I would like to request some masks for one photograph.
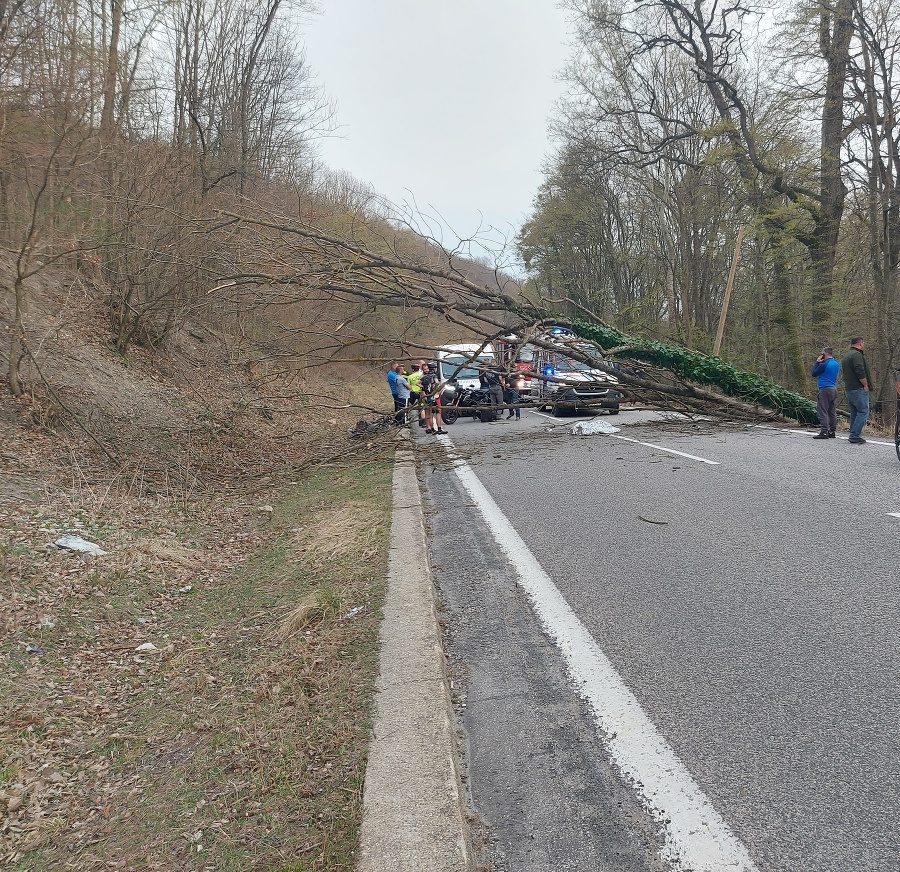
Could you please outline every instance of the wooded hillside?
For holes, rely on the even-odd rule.
[[[672,0],[644,3],[571,0],[567,4],[577,25],[576,53],[566,75],[571,90],[555,125],[561,146],[548,171],[533,212],[520,237],[522,253],[541,293],[576,299],[625,332],[670,339],[707,354],[713,348],[736,242],[740,255],[722,354],[730,361],[801,390],[809,390],[809,357],[825,344],[844,349],[853,335],[865,334],[881,400],[892,398],[898,334],[897,270],[900,257],[900,130],[898,126],[900,9],[886,0],[749,4]]]

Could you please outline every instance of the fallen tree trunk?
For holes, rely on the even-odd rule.
[[[360,306],[372,311],[381,308],[402,310],[406,324],[437,317],[458,326],[473,338],[488,342],[515,333],[524,341],[559,350],[559,343],[548,343],[540,336],[549,324],[566,325],[584,342],[591,343],[597,353],[585,353],[569,343],[568,355],[615,376],[631,395],[685,411],[754,420],[789,418],[805,424],[816,423],[816,406],[809,400],[755,374],[736,369],[722,360],[675,345],[625,335],[592,317],[561,318],[553,311],[562,301],[528,301],[518,284],[498,270],[495,287],[470,281],[459,258],[431,239],[427,258],[404,257],[385,236],[363,242],[328,232],[310,222],[275,215],[268,221],[230,213],[220,228],[228,233],[234,250],[234,233],[246,234],[250,243],[240,249],[248,254],[213,292],[245,295],[250,305],[308,305],[313,300]],[[366,358],[354,357],[346,353],[364,342],[380,342],[402,348],[411,358],[432,352],[435,348],[400,336],[352,335],[337,328],[331,338],[335,361],[366,362]],[[631,361],[653,368],[654,374],[624,371],[611,365],[610,359]],[[321,323],[312,328],[322,337]]]

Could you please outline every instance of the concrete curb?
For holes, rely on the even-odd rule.
[[[373,732],[366,771],[358,868],[360,872],[460,872],[474,868],[458,770],[451,708],[426,541],[421,498],[411,451],[397,451],[393,480],[393,507],[387,589],[381,633],[381,647]]]

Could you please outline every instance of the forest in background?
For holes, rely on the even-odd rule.
[[[415,341],[446,341],[458,332],[442,318],[430,322],[427,309],[411,317],[405,305],[380,306],[347,267],[297,246],[283,228],[299,224],[327,238],[349,239],[370,251],[411,263],[452,265],[453,273],[496,285],[494,268],[445,250],[384,203],[371,188],[346,173],[329,171],[316,157],[315,139],[331,130],[333,109],[311,76],[302,47],[302,22],[315,10],[307,0],[149,0],[12,0],[0,3],[0,239],[10,258],[3,262],[7,340],[2,349],[10,391],[18,397],[45,379],[39,362],[49,326],[39,318],[45,277],[69,287],[68,306],[76,310],[86,298],[101,301],[114,351],[125,358],[133,348],[158,349],[187,325],[206,325],[228,340],[230,351],[268,393],[308,402],[302,391],[285,391],[306,368],[327,362],[368,363],[378,368],[397,353],[418,354]]]
[[[634,4],[617,0],[567,0],[576,32],[574,59],[565,74],[569,90],[554,127],[560,146],[549,166],[532,214],[518,240],[532,282],[543,295],[573,299],[626,333],[663,338],[706,353],[712,352],[736,241],[743,235],[722,357],[808,394],[810,361],[826,343],[840,355],[853,335],[864,334],[880,401],[894,396],[892,371],[898,364],[897,268],[900,257],[900,82],[897,77],[900,42],[900,7],[886,0],[804,0],[798,3],[724,3],[707,0],[650,0]]]
[[[866,335],[881,399],[891,395],[896,351],[898,235],[898,141],[894,71],[900,16],[886,0],[801,3],[790,7],[659,0],[633,5],[577,0],[567,3],[578,39],[554,133],[559,147],[517,244],[527,277],[520,285],[497,265],[468,257],[473,239],[448,252],[414,216],[398,214],[366,185],[317,162],[314,139],[331,128],[333,110],[306,66],[301,36],[310,0],[149,0],[8,0],[0,3],[0,235],[10,253],[7,361],[8,386],[16,396],[40,379],[40,333],[29,319],[29,304],[46,270],[62,269],[80,289],[102,300],[113,347],[124,357],[134,345],[157,349],[186,324],[205,323],[232,339],[243,364],[271,385],[323,362],[380,364],[396,355],[416,355],[445,339],[496,333],[514,321],[504,316],[524,301],[534,313],[589,314],[628,335],[670,341],[701,352],[712,352],[736,240],[742,239],[722,357],[809,395],[808,363],[817,347],[830,343],[839,351],[856,332]]]

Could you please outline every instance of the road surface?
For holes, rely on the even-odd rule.
[[[436,578],[447,610],[447,652],[454,676],[472,807],[484,826],[483,858],[499,870],[759,870],[763,872],[853,872],[900,869],[900,614],[897,549],[900,525],[900,468],[891,443],[850,446],[844,439],[813,441],[810,432],[661,420],[651,413],[627,411],[601,419],[622,429],[615,435],[575,436],[570,428],[586,418],[554,419],[526,411],[521,422],[477,424],[467,419],[452,425],[447,441],[417,433],[423,458]]]

